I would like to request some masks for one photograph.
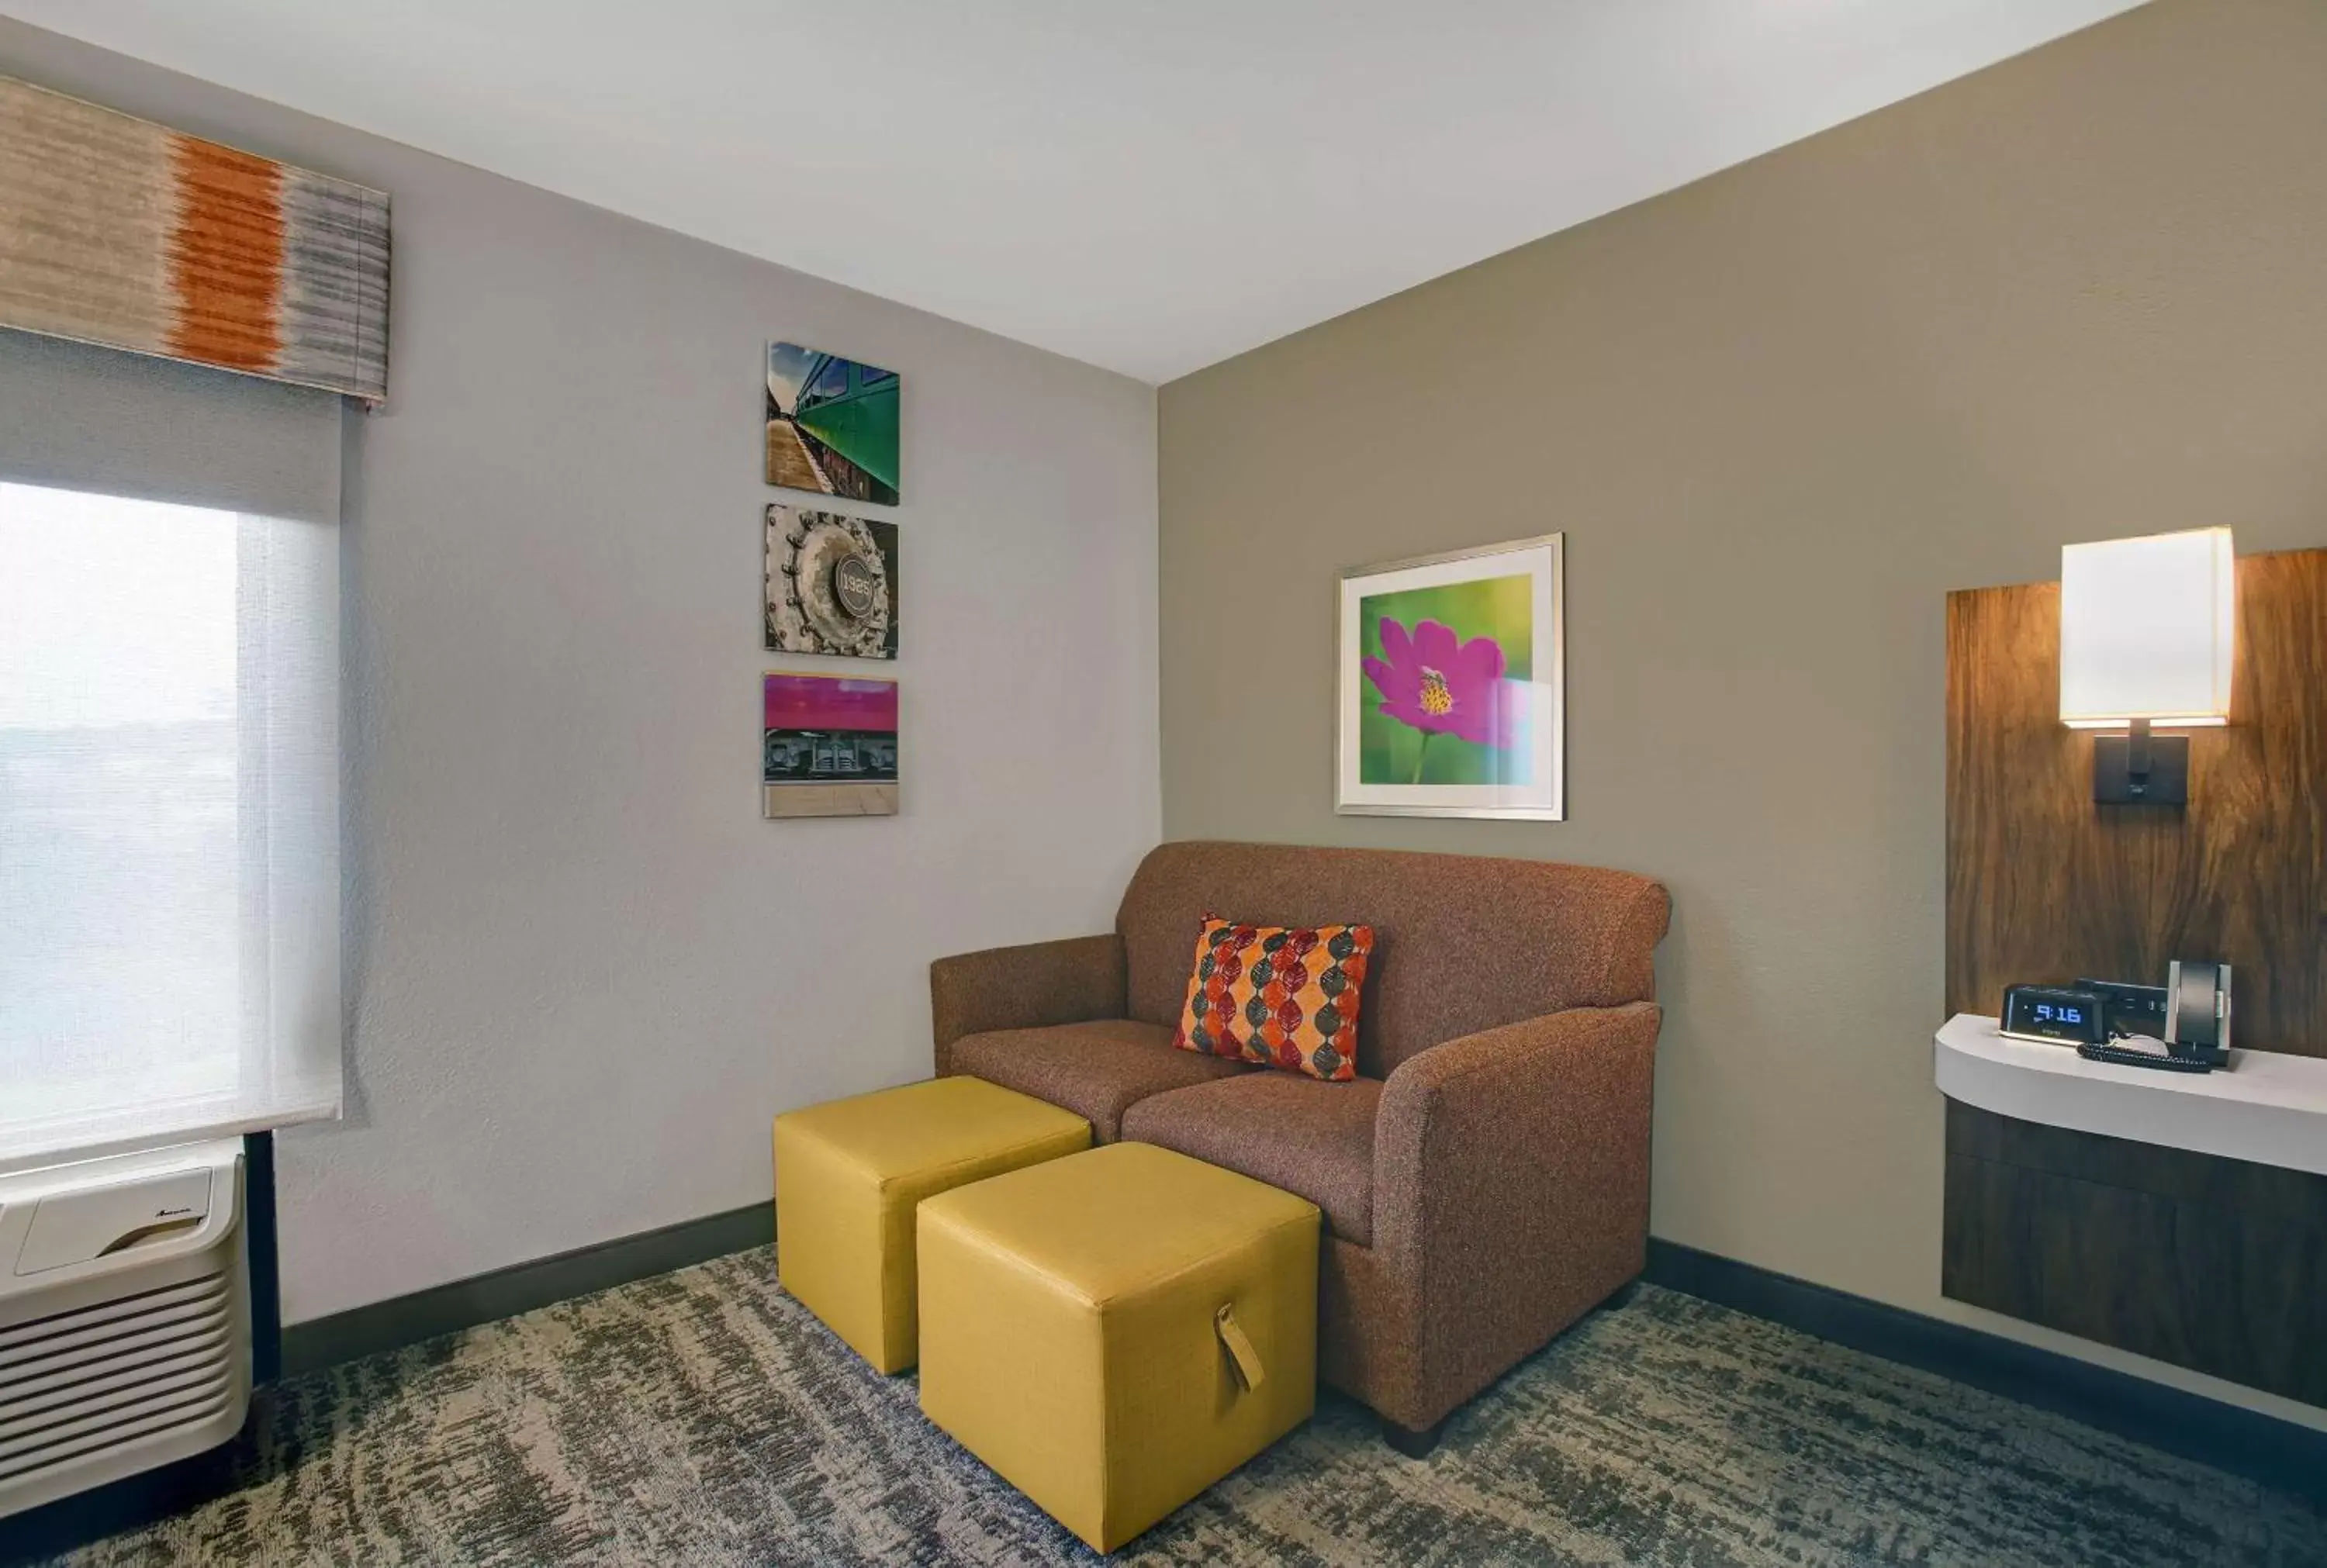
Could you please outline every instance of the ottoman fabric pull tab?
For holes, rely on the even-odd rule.
[[[1236,1319],[1232,1303],[1222,1303],[1215,1312],[1216,1333],[1229,1357],[1237,1382],[1244,1392],[1249,1393],[1263,1386],[1266,1373],[1257,1349]]]

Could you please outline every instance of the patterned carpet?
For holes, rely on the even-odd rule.
[[[1314,1421],[1117,1554],[1142,1563],[2039,1564],[2327,1564],[2327,1518],[2305,1504],[2032,1409],[1816,1340],[1683,1295],[1647,1287],[1626,1307],[1593,1316],[1464,1411],[1428,1461],[1397,1458],[1356,1405],[1329,1398]],[[240,1490],[189,1516],[106,1541],[68,1560],[89,1564],[241,1563],[1054,1563],[1098,1559],[918,1416],[913,1381],[876,1376],[771,1284],[771,1253],[762,1249],[289,1383],[242,1446]]]

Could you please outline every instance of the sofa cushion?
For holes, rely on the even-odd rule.
[[[949,1058],[953,1070],[1027,1094],[1086,1117],[1100,1143],[1117,1142],[1125,1111],[1145,1097],[1250,1072],[1248,1064],[1172,1049],[1172,1029],[1123,1020],[1105,1020],[1033,1029],[1000,1031],[967,1035],[953,1043]]]
[[[1354,1077],[1359,1006],[1374,935],[1365,925],[1285,928],[1242,924],[1207,916],[1198,934],[1186,1001],[1174,1042],[1179,1048],[1263,1062],[1322,1079],[1345,1081]]]
[[[1268,1070],[1145,1097],[1123,1115],[1121,1139],[1154,1143],[1234,1171],[1308,1199],[1323,1210],[1334,1236],[1361,1246],[1371,1246],[1374,1120],[1384,1085],[1369,1078],[1332,1083]],[[1193,1061],[1213,1059],[1177,1052]]]

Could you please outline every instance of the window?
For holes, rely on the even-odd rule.
[[[336,1112],[339,1101],[335,538],[329,527],[66,490],[0,482],[0,1160],[264,1126]]]
[[[825,364],[817,371],[802,400],[804,404],[810,399],[823,401],[843,396],[848,390],[849,360],[827,358]]]

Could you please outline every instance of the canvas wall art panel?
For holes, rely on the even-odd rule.
[[[894,659],[899,649],[898,528],[892,524],[803,507],[772,503],[764,509],[764,620],[766,649],[779,652]]]
[[[1563,819],[1565,813],[1564,535],[1345,571],[1340,583],[1336,809],[1350,814]]]
[[[769,346],[765,390],[766,478],[768,484],[884,505],[900,499],[900,412],[902,379],[896,373],[793,343],[777,342]]]
[[[763,817],[770,819],[811,817],[894,815],[899,809],[898,684],[892,680],[785,672],[763,674]]]

